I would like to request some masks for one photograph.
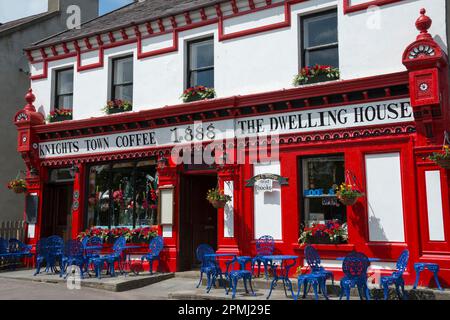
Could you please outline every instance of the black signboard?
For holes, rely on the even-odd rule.
[[[37,223],[37,219],[38,209],[39,199],[37,195],[32,195],[28,194],[26,197],[26,222],[29,224],[35,224]]]

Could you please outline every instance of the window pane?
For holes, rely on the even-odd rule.
[[[310,226],[314,223],[323,223],[330,220],[339,220],[340,224],[346,222],[346,209],[333,195],[329,196],[329,190],[335,185],[339,185],[345,181],[345,175],[344,158],[340,156],[324,157],[302,159],[303,174],[303,190],[307,191],[323,189],[323,195],[315,196],[304,195],[304,213],[302,219],[306,226]]]
[[[337,16],[335,12],[331,14],[326,14],[309,18],[305,18],[304,29],[305,48],[311,47],[338,42],[337,27]]]
[[[72,95],[69,95],[65,96],[59,96],[58,99],[58,103],[56,107],[58,109],[72,109],[73,107],[73,97]]]
[[[57,94],[66,94],[73,93],[73,69],[69,70],[58,71],[57,73]]]
[[[211,69],[210,70],[200,71],[191,73],[191,79],[190,84],[191,82],[191,87],[200,85],[205,86],[210,88],[214,88],[214,71],[215,70]]]
[[[88,229],[95,226],[109,227],[110,210],[109,191],[109,165],[104,165],[102,166],[94,166],[90,168],[89,175],[89,185],[88,204],[87,219],[86,224]]]
[[[136,226],[138,227],[143,226],[147,226],[156,224],[157,212],[157,200],[156,196],[157,182],[157,178],[155,177],[156,171],[154,166],[147,166],[143,167],[138,167],[136,170]]]
[[[190,52],[190,66],[191,70],[195,70],[199,68],[209,67],[214,66],[214,46],[212,38],[211,40],[207,40],[202,42],[195,42],[190,44],[191,51]]]
[[[133,86],[131,85],[125,85],[123,86],[117,86],[115,87],[114,98],[130,102],[132,102],[133,98]]]
[[[114,84],[118,84],[129,83],[133,82],[133,59],[132,57],[128,57],[126,58],[114,60]]]
[[[339,67],[339,60],[338,49],[336,46],[335,48],[331,48],[311,51],[306,51],[305,58],[305,66],[313,66],[317,64],[322,65],[329,65],[333,67]]]

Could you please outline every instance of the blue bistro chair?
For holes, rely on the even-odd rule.
[[[235,257],[230,261],[226,262],[226,277],[229,282],[230,288],[225,288],[227,296],[231,288],[232,292],[232,299],[234,299],[236,295],[238,281],[243,278],[243,282],[246,293],[248,294],[249,292],[247,285],[247,281],[251,290],[252,295],[254,296],[256,295],[253,289],[252,282],[252,272],[245,269],[246,262],[241,259]],[[250,257],[248,257],[248,262],[251,262]]]
[[[73,266],[77,266],[80,270],[81,279],[83,278],[85,261],[84,254],[84,250],[83,246],[81,242],[77,240],[70,240],[65,244],[64,255],[61,260],[62,261],[61,265],[60,276],[61,278],[64,274],[64,278],[67,278],[69,269],[69,267]]]
[[[201,285],[204,273],[207,277],[207,292],[209,293],[214,281],[215,286],[215,278],[216,280],[218,275],[222,281],[223,280],[222,271],[216,259],[204,257],[208,254],[213,254],[215,253],[214,249],[210,246],[206,244],[202,244],[197,247],[196,254],[197,260],[201,263],[200,270],[200,278],[198,283],[197,288]]]
[[[8,261],[10,257],[8,246],[8,241],[2,238],[0,238],[0,262],[3,263],[6,261]]]
[[[309,245],[307,245],[304,250],[304,252],[307,263],[311,269],[311,273],[324,275],[325,279],[331,279],[332,281],[333,286],[334,284],[334,276],[333,272],[326,270],[325,269],[321,264],[321,260],[320,256],[318,252],[313,246]]]
[[[63,261],[62,261],[64,254],[65,248],[64,241],[61,237],[57,236],[51,236],[47,238],[46,269],[46,273],[50,270],[56,274],[56,262],[58,262],[61,269],[63,266]]]
[[[44,262],[44,260],[47,264],[48,247],[46,238],[42,238],[37,241],[36,246],[36,271],[34,275],[35,276],[40,273],[40,270]]]
[[[389,293],[389,286],[394,284],[395,286],[397,295],[399,299],[406,299],[406,293],[404,287],[405,285],[403,277],[403,273],[404,273],[408,264],[409,258],[409,252],[406,248],[398,258],[396,266],[396,270],[389,276],[382,276],[380,279],[380,283],[383,289],[384,293],[384,299],[387,300]],[[400,291],[401,288],[401,293]]]
[[[150,241],[149,246],[149,250],[146,254],[141,257],[141,261],[147,260],[148,261],[150,266],[149,265],[150,274],[153,274],[153,262],[156,260],[160,261],[160,253],[162,250],[164,246],[163,238],[159,236],[157,236]]]
[[[365,295],[366,299],[370,301],[369,291],[367,285],[367,271],[370,264],[368,257],[362,253],[354,251],[348,254],[344,259],[342,268],[345,275],[341,280],[341,290],[340,299],[342,299],[344,292],[348,301],[350,297],[350,291],[352,287],[357,287],[361,299],[363,299],[363,295]]]
[[[113,251],[112,253],[107,255],[101,256],[99,258],[107,263],[108,269],[109,272],[112,277],[116,277],[115,270],[115,263],[118,263],[119,269],[122,273],[122,254],[124,249],[126,245],[126,241],[125,237],[121,236],[114,243],[113,247]],[[97,270],[96,273],[97,275],[101,274],[101,270]]]
[[[22,258],[31,257],[32,255],[31,251],[32,247],[31,245],[27,245],[20,241],[21,240],[14,239],[10,239],[8,243],[8,250],[9,256],[12,261],[13,270]]]
[[[272,255],[275,249],[275,242],[273,237],[269,235],[265,235],[261,237],[256,241],[256,256],[252,260],[252,270],[254,270],[254,265],[257,264],[258,268],[258,277],[260,277],[260,268],[262,263],[264,266],[264,270],[266,279],[268,279],[268,265],[270,261],[266,260],[267,259],[262,259],[263,256],[267,256]]]
[[[88,271],[89,267],[92,263],[94,259],[99,257],[102,249],[103,242],[101,238],[99,237],[93,236],[95,237],[86,237],[81,241],[83,248],[84,253],[85,267],[86,271]]]

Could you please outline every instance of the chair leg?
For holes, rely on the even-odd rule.
[[[346,299],[349,300],[350,300],[350,287],[349,286],[345,288]]]
[[[339,300],[342,300],[344,293],[344,288],[341,282],[340,291]]]
[[[196,288],[199,288],[200,284],[201,285],[203,277],[203,272],[201,271],[200,275],[200,279],[198,284]]]
[[[150,259],[149,261],[150,267],[149,265],[150,269],[150,274],[153,275],[153,259]]]
[[[421,270],[417,270],[416,268],[416,277],[415,282],[413,288],[413,289],[417,289],[418,284],[420,277]]]
[[[326,279],[324,277],[323,281],[320,282],[320,286],[322,286],[322,292],[324,296],[326,299],[327,300],[329,299],[327,293],[326,283]]]
[[[382,286],[383,286],[384,300],[388,300],[389,289],[389,285],[387,283],[383,283]]]
[[[247,286],[247,280],[244,276],[243,280],[245,291],[248,295],[249,292]]]
[[[435,271],[433,272],[435,281],[437,286],[439,290],[443,291],[443,289],[440,284],[438,277],[438,271]]]
[[[315,300],[319,300],[318,293],[318,285],[317,281],[314,281],[312,285],[313,287],[314,292]]]
[[[237,284],[238,280],[237,278],[233,278],[232,281],[233,285],[232,283],[232,299],[235,299],[237,288]]]
[[[364,289],[366,300],[370,301],[371,299],[370,294],[370,290],[368,286],[367,285],[366,283],[364,286],[365,291]]]
[[[256,295],[253,288],[252,282],[252,278],[251,277],[247,280],[249,281],[249,285],[251,290],[251,294],[254,296]]]

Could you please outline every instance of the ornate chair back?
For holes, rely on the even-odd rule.
[[[201,267],[204,267],[208,266],[208,265],[211,260],[205,258],[205,255],[209,254],[213,254],[215,253],[214,249],[210,246],[206,244],[202,244],[197,247],[196,254],[197,260],[201,262]]]
[[[114,255],[119,256],[121,255],[126,245],[126,240],[124,236],[120,236],[114,243],[113,248]]]
[[[409,259],[409,250],[405,249],[398,258],[396,266],[397,268],[396,274],[399,275],[403,275],[407,267]]]
[[[84,249],[82,243],[76,240],[68,240],[65,246],[65,256],[72,259],[79,259],[83,258]]]
[[[256,243],[256,254],[259,256],[263,256],[272,255],[274,251],[275,247],[275,242],[273,237],[269,235],[264,235],[259,238]]]
[[[25,254],[30,253],[31,249],[31,246],[26,245],[22,242],[16,239],[10,239],[9,241],[8,250],[9,248],[9,253],[14,254]]]
[[[44,259],[47,255],[48,251],[47,239],[46,238],[42,238],[38,240],[36,246],[36,256],[44,257]]]
[[[96,236],[92,237],[87,238],[86,242],[83,246],[85,251],[87,255],[96,255],[100,254],[102,245],[103,243],[101,238]],[[96,247],[97,248],[92,248],[92,247]]]
[[[163,239],[161,236],[157,236],[150,241],[149,246],[149,253],[153,256],[159,256],[159,255],[163,248],[164,244]]]
[[[52,256],[61,256],[65,250],[64,241],[61,237],[57,236],[51,236],[47,238],[48,254]]]
[[[367,270],[370,264],[367,256],[362,253],[354,251],[348,254],[345,258],[343,262],[343,271],[346,276],[351,279],[365,279],[367,275]]]
[[[314,247],[310,245],[307,245],[304,250],[305,257],[308,264],[313,272],[322,270],[320,255]]]
[[[7,254],[8,252],[8,241],[2,238],[0,238],[0,254]]]

